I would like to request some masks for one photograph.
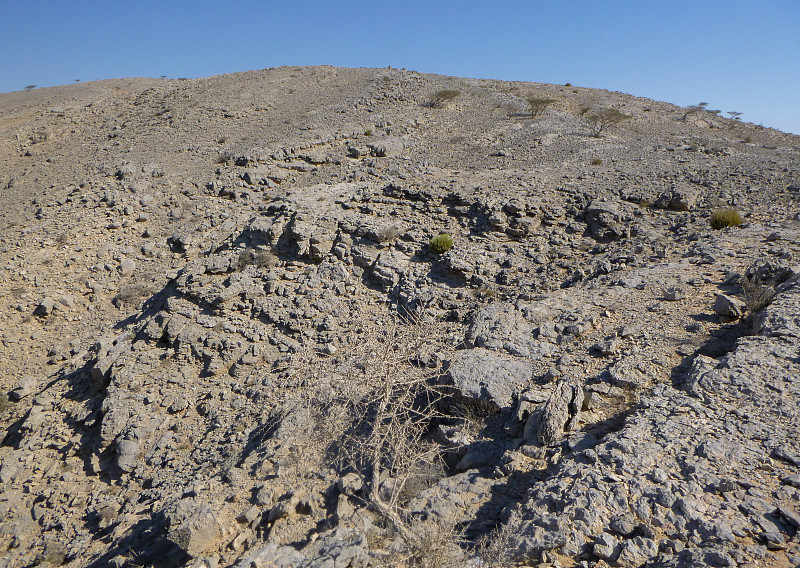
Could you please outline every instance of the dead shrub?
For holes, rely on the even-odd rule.
[[[114,299],[116,303],[131,306],[139,306],[144,299],[152,294],[150,287],[142,283],[134,283],[122,286]]]
[[[425,321],[420,317],[407,318],[391,317],[388,322],[372,323],[357,343],[332,357],[318,353],[306,353],[291,371],[295,382],[307,386],[299,390],[292,413],[296,414],[299,407],[312,418],[294,430],[298,446],[303,447],[305,454],[315,453],[321,461],[336,464],[341,472],[355,472],[361,479],[363,504],[384,518],[401,537],[412,552],[426,536],[413,528],[415,522],[404,506],[423,489],[437,482],[444,474],[441,457],[444,448],[424,438],[434,421],[444,418],[440,404],[445,396],[440,362],[444,351],[450,350],[443,340],[442,325]]]

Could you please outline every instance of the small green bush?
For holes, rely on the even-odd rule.
[[[592,158],[591,164],[597,166],[602,165],[603,163],[602,159],[598,158],[594,158],[593,160]]]
[[[727,209],[719,209],[714,211],[711,216],[710,224],[713,229],[719,229],[727,227],[740,225],[743,221],[741,216],[736,209],[729,208]]]
[[[432,238],[429,243],[429,247],[430,251],[436,254],[442,254],[450,250],[453,246],[454,242],[452,236],[446,233],[442,233],[437,236]]]

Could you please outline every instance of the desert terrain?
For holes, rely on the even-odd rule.
[[[284,67],[197,79],[118,79],[0,94],[0,566],[368,567],[379,566],[791,567],[800,565],[800,137],[733,119],[699,105],[691,109],[621,93],[571,86],[448,77],[390,68]]]

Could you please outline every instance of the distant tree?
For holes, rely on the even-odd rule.
[[[24,89],[26,92],[38,87],[35,85],[27,85],[29,86],[25,86]]]
[[[727,114],[729,114],[731,119],[736,120],[740,120],[740,116],[743,114],[740,112],[732,111],[728,111]]]
[[[440,108],[460,95],[460,92],[456,90],[440,90],[435,93],[432,98],[428,105],[432,108]]]
[[[701,102],[695,105],[691,105],[687,106],[682,120],[687,121],[689,116],[705,110],[708,105],[708,102]]]
[[[166,77],[166,75],[161,75],[160,77],[161,79],[165,79]]]
[[[74,79],[74,83],[75,81],[76,83],[82,81],[79,79]]]
[[[715,116],[720,114],[721,110],[711,109],[707,109],[708,103],[706,102],[701,102],[696,105],[691,105],[687,107],[684,115],[682,120],[686,121],[690,115],[702,112],[708,113]]]
[[[627,115],[616,109],[600,109],[585,117],[594,136],[599,138],[602,132],[606,130],[610,127],[632,117]]]
[[[528,98],[527,101],[530,108],[531,118],[535,118],[542,115],[547,108],[552,104],[556,102],[556,99],[544,98]]]

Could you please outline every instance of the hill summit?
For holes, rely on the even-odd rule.
[[[701,104],[686,108],[615,92],[577,87],[427,75],[407,70],[286,67],[192,80],[120,79],[0,94],[0,372],[0,566],[366,567],[371,566],[787,566],[800,564],[800,315],[799,137],[722,116]]]

